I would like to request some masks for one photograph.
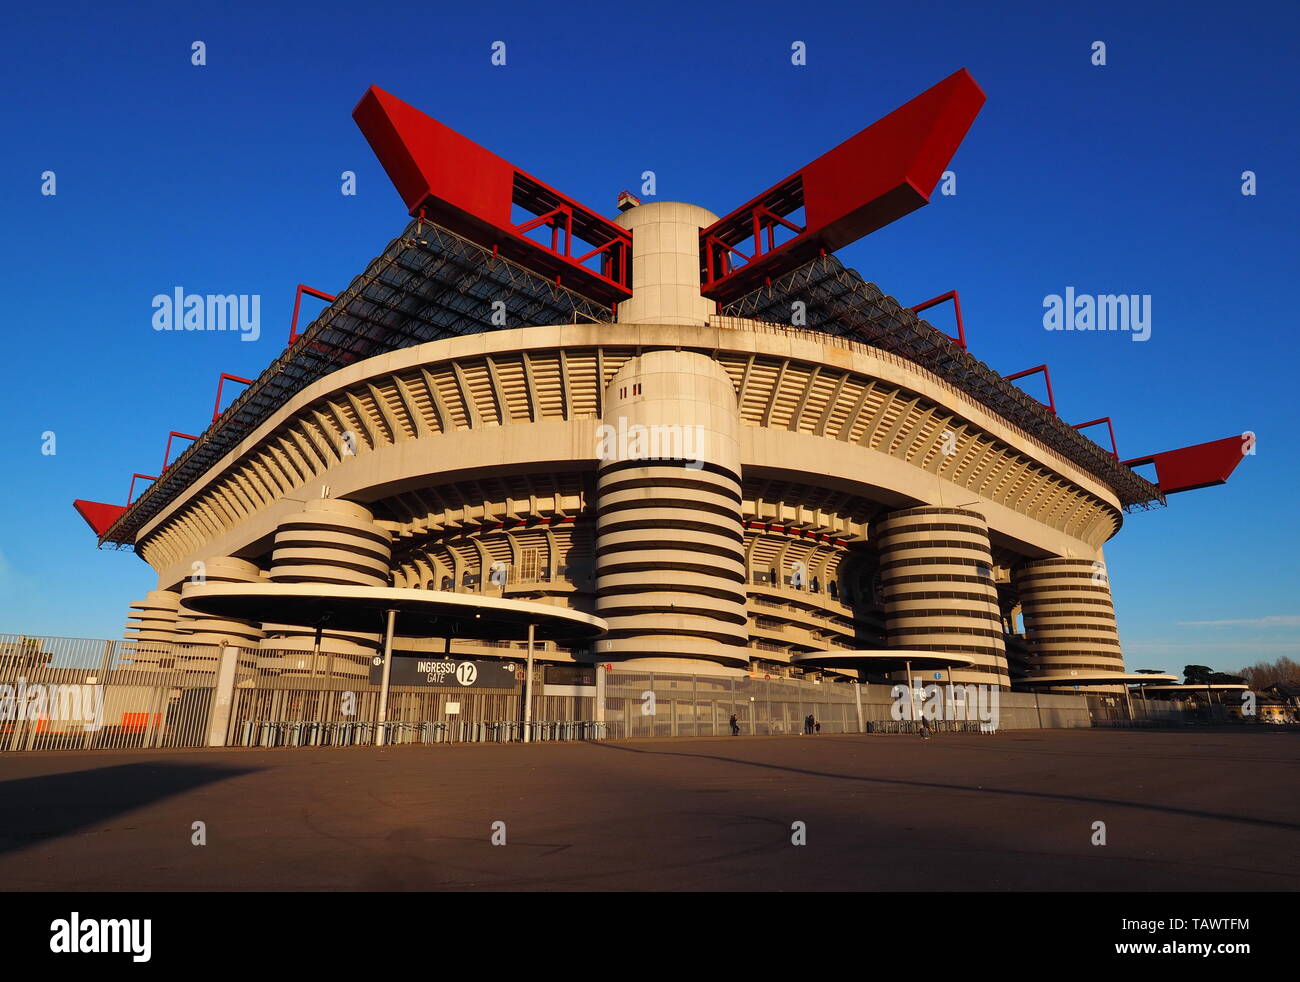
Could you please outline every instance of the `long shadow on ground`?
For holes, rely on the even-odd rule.
[[[963,792],[985,795],[997,795],[1092,803],[1289,830],[1300,830],[1300,824],[1241,815],[1161,805],[1135,801],[1053,792],[965,785],[939,782],[876,777],[837,773],[709,754],[697,754],[681,751],[641,749],[593,740],[589,745],[607,750],[658,756],[674,756],[713,760],[739,765],[870,784],[889,785]]]
[[[82,770],[0,782],[0,854],[28,847],[38,842],[59,837],[166,798],[260,769],[151,762]]]

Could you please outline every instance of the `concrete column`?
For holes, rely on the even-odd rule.
[[[1107,572],[1099,552],[1097,559],[1058,557],[1027,562],[1012,570],[1012,582],[1020,597],[1030,655],[1030,676],[1069,675],[1071,671],[1095,673],[1099,671],[1124,672],[1124,664]],[[1123,686],[1088,691],[1118,693]]]
[[[240,654],[239,648],[232,646],[222,648],[217,667],[216,678],[209,715],[206,745],[210,747],[225,747],[231,712],[233,707],[233,693],[235,676]]]
[[[732,382],[718,364],[701,353],[661,350],[644,353],[625,364],[608,386],[603,424],[598,427],[597,532],[596,549],[597,583],[596,613],[610,624],[609,634],[595,644],[594,657],[597,662],[637,661],[639,670],[734,675],[749,666],[739,460],[739,417]]]
[[[633,232],[632,298],[619,304],[617,320],[621,323],[688,324],[704,325],[715,308],[714,303],[701,296],[699,232],[717,220],[718,216],[698,206],[673,202],[650,202],[624,212],[614,221]]]
[[[889,648],[952,652],[974,658],[974,666],[952,670],[952,682],[1009,686],[1003,629],[986,522],[980,513],[957,508],[919,507],[890,513],[871,528],[871,537],[878,549]]]

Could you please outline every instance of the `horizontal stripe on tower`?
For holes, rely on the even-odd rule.
[[[713,514],[739,521],[740,509],[704,501],[676,499],[633,499],[627,501],[603,503],[597,507],[598,518],[622,512],[668,509],[685,510]]]
[[[608,476],[629,470],[663,468],[702,471],[728,478],[739,484],[740,478],[736,472],[717,464],[706,461],[701,466],[696,460],[684,459],[654,459],[619,461],[598,466],[599,480],[604,481]]]
[[[734,539],[740,543],[744,543],[744,535],[742,530],[724,523],[714,523],[694,522],[678,519],[623,519],[615,523],[603,524],[598,531],[598,538],[616,532],[640,530],[666,530],[677,529],[712,533]]]
[[[699,480],[681,479],[662,477],[638,477],[609,483],[600,483],[599,488],[600,495],[643,488],[678,488],[701,491],[709,491],[734,500],[738,505],[743,501],[738,486],[727,486]]]
[[[335,524],[320,522],[310,522],[299,520],[293,520],[280,523],[275,530],[277,535],[282,532],[296,532],[300,531],[323,532],[351,535],[372,540],[385,547],[391,547],[391,538],[381,530],[374,529],[358,528],[345,523]]]

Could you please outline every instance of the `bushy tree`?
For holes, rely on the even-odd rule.
[[[1275,662],[1260,662],[1239,670],[1239,674],[1254,688],[1262,688],[1274,683],[1289,682],[1300,684],[1300,665],[1284,655]]]

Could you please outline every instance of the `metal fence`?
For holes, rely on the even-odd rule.
[[[132,644],[116,641],[0,635],[0,751],[59,749],[90,749],[188,747],[204,746],[214,684],[217,649],[205,646],[184,646],[184,658],[171,658],[142,667]]]
[[[721,736],[730,733],[730,719],[734,714],[742,735],[794,734],[803,732],[806,718],[811,714],[825,733],[859,733],[856,689],[885,688],[787,679],[764,679],[614,670],[605,672],[605,718],[610,738],[701,736]],[[888,706],[873,705],[864,692],[864,710],[888,713]]]
[[[226,746],[267,747],[374,745],[378,736],[379,686],[369,681],[371,654],[364,652],[315,659],[298,650],[237,649],[233,656],[233,682],[228,717],[214,711],[222,650],[209,646],[0,635],[0,751],[207,746],[210,726],[225,727]],[[540,665],[535,675],[532,721],[524,724],[522,689],[391,687],[382,735],[386,744],[486,743],[728,735],[733,717],[742,735],[790,735],[804,732],[810,716],[820,733],[916,733],[918,722],[898,717],[892,686],[780,678],[737,677],[600,669],[597,685],[547,685]],[[1000,692],[997,716],[983,722],[948,711],[958,706],[950,692],[944,718],[927,724],[931,733],[1070,727],[1159,725],[1186,718],[1186,713],[1166,705],[1124,705],[1123,698],[1051,693]],[[232,684],[228,660],[225,684]]]

